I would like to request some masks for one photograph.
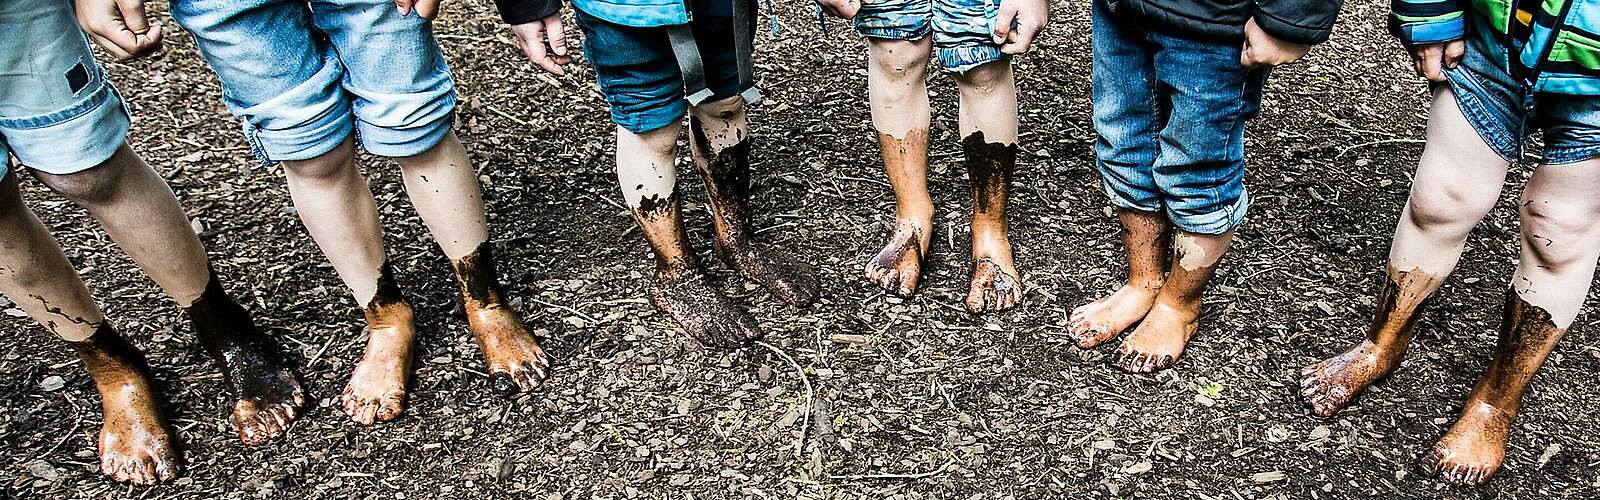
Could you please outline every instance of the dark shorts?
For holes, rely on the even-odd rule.
[[[577,10],[576,19],[585,36],[583,44],[584,55],[594,68],[600,88],[610,106],[612,121],[634,133],[641,133],[672,125],[683,117],[688,109],[682,76],[665,27],[640,28],[615,24]],[[706,86],[714,93],[713,100],[735,96],[740,92],[735,51],[731,3],[727,0],[691,0],[693,12],[691,27],[705,67]],[[749,31],[753,38],[755,16],[751,16],[752,25]],[[756,7],[754,1],[750,1],[752,13]]]

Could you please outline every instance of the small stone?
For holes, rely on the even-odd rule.
[[[45,392],[53,392],[62,389],[65,385],[65,381],[61,376],[51,375],[46,377],[41,381],[40,386]]]

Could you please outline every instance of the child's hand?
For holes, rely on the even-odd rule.
[[[547,72],[557,75],[564,75],[563,65],[571,62],[560,13],[558,12],[539,20],[512,26],[513,31],[519,39],[519,43],[528,59]]]
[[[431,20],[435,18],[440,10],[440,5],[443,0],[393,0],[402,15],[407,15],[414,11],[421,17],[425,19]]]
[[[1245,40],[1243,44],[1240,60],[1241,65],[1247,68],[1272,67],[1293,62],[1302,57],[1310,50],[1311,46],[1303,44],[1281,40],[1268,33],[1259,27],[1254,18],[1250,18],[1244,28]]]
[[[154,53],[160,49],[162,29],[160,23],[152,24],[147,21],[143,0],[76,0],[77,22],[94,42],[121,62]]]
[[[842,19],[852,19],[857,13],[861,6],[861,0],[816,0],[817,4],[822,7],[824,11],[833,16]]]
[[[1463,40],[1455,40],[1446,42],[1416,46],[1410,49],[1417,75],[1425,77],[1428,81],[1441,82],[1447,81],[1443,69],[1456,67],[1464,55],[1465,47]]]
[[[1045,0],[1001,0],[993,34],[994,42],[1001,45],[1001,51],[1006,54],[1016,55],[1026,53],[1035,37],[1041,32],[1048,22],[1049,12]]]

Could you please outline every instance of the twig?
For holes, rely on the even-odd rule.
[[[313,355],[312,360],[305,368],[309,369],[315,366],[320,360],[325,351],[326,351],[334,340],[335,336],[330,336],[329,340]]]
[[[552,307],[566,311],[574,314],[593,324],[598,324],[601,322],[594,318],[573,308],[545,301],[532,297],[526,297],[531,301],[550,307]]]
[[[814,398],[814,390],[804,369],[797,361],[781,349],[764,341],[759,341],[755,344],[762,346],[787,362],[796,372],[803,384],[806,394],[805,404],[803,408],[803,424],[800,435],[795,443],[795,457],[798,461],[803,453],[805,442],[812,424],[812,410]]]
[[[1425,140],[1404,138],[1394,138],[1367,142],[1354,145],[1344,148],[1335,158],[1340,158],[1352,150],[1368,146],[1388,144],[1401,144],[1424,143]]]
[[[501,117],[527,128],[533,128],[532,125],[527,122],[506,113],[493,106],[484,106],[485,109]]]
[[[876,480],[913,480],[926,478],[942,474],[950,467],[953,461],[947,461],[938,468],[932,471],[906,474],[868,474],[846,475],[830,475],[830,480],[843,481]]]

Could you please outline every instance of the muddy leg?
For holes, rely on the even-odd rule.
[[[1466,121],[1448,88],[1441,85],[1434,96],[1425,145],[1408,202],[1400,217],[1390,251],[1389,264],[1379,289],[1377,308],[1364,340],[1340,354],[1302,368],[1300,375],[1301,397],[1316,415],[1331,416],[1348,406],[1361,391],[1399,368],[1411,340],[1413,324],[1430,299],[1452,271],[1460,257],[1470,230],[1496,205],[1509,165],[1488,147]]]
[[[931,243],[933,207],[927,186],[928,143],[930,111],[925,75],[931,52],[931,36],[917,41],[869,39],[868,88],[873,123],[877,132],[885,169],[896,199],[896,225],[889,242],[865,265],[865,276],[887,292],[904,297],[912,294],[918,286],[923,262]]]
[[[1091,349],[1118,336],[1141,320],[1148,314],[1165,282],[1168,256],[1171,246],[1172,228],[1164,214],[1143,212],[1126,209],[1117,209],[1123,233],[1125,252],[1129,265],[1129,276],[1127,282],[1112,294],[1075,309],[1071,316],[1071,331],[1080,349]]]
[[[1501,331],[1492,363],[1469,395],[1457,421],[1421,462],[1423,470],[1453,483],[1480,484],[1488,480],[1502,465],[1511,426],[1519,411],[1522,398],[1534,374],[1574,321],[1589,291],[1600,255],[1600,202],[1592,195],[1600,186],[1600,159],[1571,164],[1539,166],[1525,190],[1521,208],[1521,256],[1507,295]]]
[[[1134,331],[1125,339],[1113,364],[1126,371],[1136,373],[1149,373],[1170,367],[1180,359],[1187,342],[1197,329],[1205,287],[1214,274],[1232,240],[1233,230],[1217,235],[1197,234],[1175,229],[1173,233],[1173,261],[1169,275],[1149,312]]]
[[[0,290],[46,329],[74,347],[102,397],[103,421],[98,443],[102,472],[118,481],[151,484],[177,477],[182,465],[169,430],[160,411],[160,396],[152,387],[145,358],[108,324],[56,241],[23,202],[13,173],[0,180]]]
[[[750,215],[750,143],[743,102],[738,96],[719,101],[704,103],[691,109],[690,122],[693,158],[705,181],[717,231],[715,248],[720,259],[747,278],[761,285],[781,300],[794,305],[805,306],[815,301],[818,293],[817,277],[814,269],[785,252],[773,249],[770,245],[757,245]]]
[[[668,127],[636,134],[618,126],[618,177],[629,209],[655,254],[658,271],[651,292],[652,303],[670,317],[692,337],[708,347],[739,348],[763,336],[753,318],[724,295],[702,268],[688,239],[681,218],[681,204],[675,189],[676,181],[674,163],[676,128]]]
[[[485,241],[476,252],[450,262],[461,287],[461,295],[469,325],[483,353],[493,388],[500,393],[528,392],[536,388],[549,376],[552,361],[523,323],[520,315],[507,301],[499,283],[492,247]]]
[[[416,336],[413,309],[398,286],[391,266],[386,262],[382,268],[376,294],[363,309],[369,338],[362,358],[355,368],[347,385],[341,394],[342,410],[353,420],[364,425],[396,419],[404,411]]]
[[[972,275],[968,294],[964,301],[965,308],[973,314],[1010,309],[1023,299],[1023,285],[1014,263],[1009,239],[1006,212],[1010,184],[1014,174],[1017,149],[1017,115],[1016,92],[1009,60],[1000,60],[976,67],[956,77],[960,100],[959,122],[972,199]]]

